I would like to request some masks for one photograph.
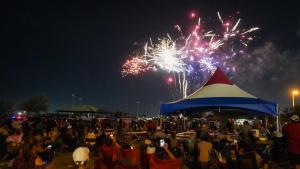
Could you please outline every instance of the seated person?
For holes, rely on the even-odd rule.
[[[106,142],[107,137],[103,132],[102,134],[96,137],[96,147],[99,148],[105,144]]]
[[[272,148],[272,160],[276,162],[277,162],[282,158],[282,154],[284,154],[285,150],[285,145],[284,138],[281,132],[277,131],[276,130],[273,134],[272,141],[273,139]]]
[[[231,146],[227,140],[226,139],[222,139],[219,143],[219,144],[216,151],[217,151],[218,160],[221,165],[226,166],[230,165],[231,161],[232,161],[231,152]]]
[[[260,167],[262,163],[262,159],[260,155],[256,152],[252,145],[245,141],[241,141],[239,145],[238,146],[238,154],[242,154],[240,155],[246,154],[251,152],[255,152],[256,162],[258,167]]]
[[[157,158],[162,160],[171,159],[175,159],[175,157],[171,152],[169,148],[170,148],[170,145],[166,141],[166,139],[161,138],[157,138],[155,142],[155,153],[154,153]]]
[[[134,168],[138,168],[139,164],[138,153],[137,149],[132,146],[128,144],[124,144],[121,149],[120,152],[119,159],[121,167],[122,168],[130,168],[130,169]]]
[[[14,159],[12,164],[12,168],[16,169],[33,168],[52,168],[54,163],[53,162],[53,156],[48,148],[42,148],[38,141],[32,138],[30,139],[32,140],[26,140],[26,143],[25,141],[22,149],[20,149],[18,156]]]
[[[164,142],[159,141],[159,144],[156,144],[156,149],[154,154],[150,155],[149,156],[149,164],[150,168],[171,169],[180,169],[182,165],[182,158],[176,158],[169,149],[167,143],[162,144],[160,144]]]
[[[171,134],[170,142],[174,148],[175,147],[176,147],[178,143],[177,139],[176,138],[176,133],[173,131]]]
[[[171,159],[175,159],[175,157],[168,148],[167,144],[166,143],[164,147],[160,147],[156,149],[155,154],[155,156],[159,159],[164,160]]]
[[[176,142],[174,142],[175,141],[170,138],[166,138],[164,139],[165,141],[166,144],[167,142],[168,148],[175,157],[178,158],[182,157],[183,154],[180,148],[180,146],[184,146],[183,145],[178,143],[176,139]],[[172,144],[172,140],[173,142]]]
[[[73,153],[73,160],[78,167],[79,169],[83,169],[86,164],[89,160],[89,149],[86,147],[78,147],[78,149],[77,147]]]
[[[100,146],[99,149],[99,155],[100,155],[99,159],[94,162],[99,164],[95,165],[95,169],[100,166],[100,164],[107,167],[110,168],[114,168],[116,165],[116,163],[118,155],[120,149],[120,145],[116,142],[116,137],[112,135],[108,136],[110,137],[107,137],[105,142],[104,145]]]
[[[92,129],[89,129],[89,131],[85,137],[85,144],[88,146],[95,146],[96,144],[96,135]]]
[[[259,132],[261,136],[263,136],[267,137],[269,134],[267,130],[268,129],[265,129],[262,125],[259,129]]]
[[[21,143],[23,135],[20,130],[15,130],[13,134],[8,136],[6,139],[6,142],[11,142],[17,144]]]

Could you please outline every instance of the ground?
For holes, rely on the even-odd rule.
[[[71,152],[67,152],[67,153],[60,154],[56,156],[54,160],[54,164],[57,169],[72,169],[76,168],[76,166],[73,161],[72,157],[72,153]],[[87,167],[89,169],[93,169],[94,167],[94,157],[91,157],[90,161],[88,162]]]
[[[58,169],[75,169],[77,168],[73,161],[72,156],[72,152],[67,152],[60,154],[56,154],[54,161],[55,168]],[[282,161],[280,164],[274,163],[273,164],[271,168],[274,169],[292,169],[294,168],[290,165],[288,160],[284,160],[286,161]],[[87,164],[86,169],[93,169],[94,167],[94,161],[95,157],[90,157],[90,159],[88,163]],[[6,169],[8,168],[4,166],[7,166],[8,162],[4,162],[0,163],[0,169]]]

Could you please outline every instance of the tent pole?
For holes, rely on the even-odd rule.
[[[276,114],[277,120],[276,118],[277,127],[277,131],[280,131],[280,127],[279,120],[280,116],[279,118],[279,108],[277,103],[276,106],[276,110],[277,116]]]
[[[268,129],[268,116],[266,114],[265,119],[265,128]]]
[[[185,111],[184,109],[183,120],[184,126],[183,130],[186,131],[185,116]]]

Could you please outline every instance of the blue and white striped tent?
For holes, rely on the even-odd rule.
[[[245,111],[247,112],[259,114],[265,114],[273,116],[277,116],[276,103],[262,100],[252,95],[241,89],[230,81],[227,76],[226,77],[219,67],[216,70],[208,82],[202,87],[190,95],[183,99],[173,102],[162,104],[160,110],[162,115],[167,115],[171,113],[185,110],[187,113],[189,110],[202,109],[207,109],[205,110],[214,109],[225,109]]]

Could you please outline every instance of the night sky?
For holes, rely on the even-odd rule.
[[[150,37],[163,36],[176,24],[185,25],[189,11],[196,10],[202,18],[216,18],[216,12],[220,11],[223,16],[230,15],[239,11],[244,25],[249,26],[257,25],[261,28],[255,41],[251,42],[248,53],[254,57],[264,57],[263,63],[259,65],[255,71],[251,69],[231,77],[240,87],[261,98],[278,102],[281,107],[291,104],[291,98],[288,92],[291,87],[300,87],[300,11],[297,4],[287,1],[276,2],[270,1],[215,1],[211,0],[207,2],[193,1],[137,1],[101,3],[99,2],[85,1],[81,3],[58,1],[39,1],[10,1],[1,4],[1,23],[0,34],[1,44],[0,79],[0,98],[14,101],[20,103],[32,96],[39,95],[49,96],[50,112],[72,104],[72,94],[77,95],[76,104],[79,104],[78,97],[82,98],[81,104],[89,104],[103,107],[111,111],[121,110],[126,112],[135,113],[137,108],[137,101],[140,101],[140,112],[158,113],[160,102],[171,101],[171,96],[162,76],[157,73],[147,73],[141,76],[122,78],[120,73],[122,64],[130,53],[135,49],[134,43],[147,41]],[[300,103],[299,97],[296,103]]]

